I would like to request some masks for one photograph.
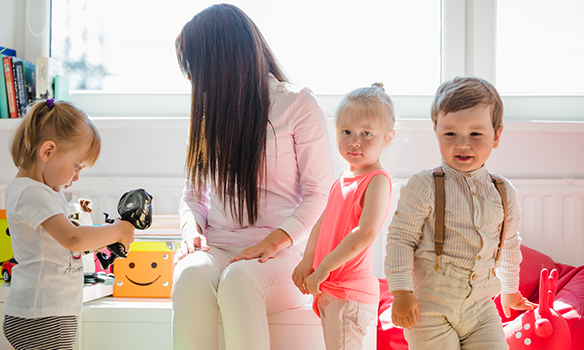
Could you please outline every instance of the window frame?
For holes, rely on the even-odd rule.
[[[496,55],[496,12],[497,0],[441,0],[441,81],[445,81],[461,75],[475,75],[495,83]],[[78,104],[93,117],[122,118],[168,118],[188,117],[190,105],[189,94],[155,93],[114,93],[95,91],[71,91],[70,98],[72,102]],[[540,121],[584,123],[584,95],[502,95],[505,108],[505,120],[518,121]],[[392,95],[400,118],[405,119],[427,119],[432,96],[426,95]],[[40,36],[25,29],[25,52],[33,52],[38,56],[49,56],[50,30],[45,30]],[[333,117],[340,95],[317,95],[318,100],[329,117]],[[46,18],[50,24],[50,0],[46,0],[45,6],[30,6],[26,9],[28,18]]]

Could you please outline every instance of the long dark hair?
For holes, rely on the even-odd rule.
[[[245,13],[233,5],[221,4],[211,6],[194,16],[183,28],[176,40],[177,56],[181,69],[192,85],[190,131],[185,169],[187,178],[196,194],[200,197],[202,185],[210,182],[219,196],[223,197],[224,209],[228,207],[241,226],[247,221],[252,226],[258,218],[260,193],[259,188],[265,179],[265,161],[266,139],[270,105],[269,92],[269,72],[280,81],[287,81],[268,45],[257,27]]]

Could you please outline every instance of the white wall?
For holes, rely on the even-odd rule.
[[[188,119],[184,118],[154,119],[134,119],[114,120],[99,118],[93,118],[102,135],[102,153],[96,165],[92,168],[83,171],[81,176],[137,177],[141,176],[158,177],[177,177],[183,175]],[[487,164],[489,169],[510,178],[535,179],[560,179],[569,178],[584,179],[584,123],[556,123],[506,122],[500,145],[493,153]],[[407,178],[418,171],[436,166],[441,160],[430,121],[405,120],[398,123],[396,137],[384,160],[387,168],[397,177]],[[17,173],[8,151],[9,139],[19,120],[1,120],[0,125],[0,184],[5,184]],[[345,167],[333,148],[337,161],[337,173]],[[328,128],[332,131],[332,120]]]
[[[0,0],[0,46],[8,47],[19,51],[23,48],[17,46],[18,39],[17,41],[16,33],[24,33],[21,30],[17,31],[16,28],[16,24],[18,19],[23,18],[19,13],[17,16],[17,11],[18,3],[20,3],[15,0]]]
[[[44,35],[49,32],[50,23],[48,19],[50,10],[50,0],[0,0],[0,46],[8,47],[16,50],[18,56],[27,60],[34,62],[38,56],[49,56],[49,44]]]
[[[156,176],[168,177],[183,176],[183,171],[188,123],[188,118],[152,119],[134,119],[116,120],[93,118],[102,135],[102,153],[95,167],[83,171],[82,176]],[[584,179],[584,123],[556,123],[506,122],[500,145],[493,153],[488,162],[489,169],[510,178],[537,179],[556,179],[571,178]],[[406,178],[422,169],[432,168],[440,162],[440,158],[435,138],[430,121],[405,120],[398,123],[396,137],[386,156],[385,165],[395,176]],[[16,171],[8,152],[8,142],[13,129],[18,124],[17,120],[2,120],[0,124],[0,184],[8,182],[14,175]],[[345,167],[340,159],[337,163],[337,171]]]

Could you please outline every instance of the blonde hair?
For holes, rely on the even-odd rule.
[[[29,111],[21,121],[14,135],[10,149],[14,164],[19,168],[34,171],[36,162],[36,151],[46,141],[52,140],[58,147],[58,152],[67,152],[82,145],[89,143],[89,148],[84,160],[85,164],[91,167],[96,162],[100,152],[101,140],[98,130],[85,113],[67,102],[59,101],[43,100],[37,102],[31,106]]]
[[[465,77],[457,77],[452,80],[442,83],[436,93],[431,108],[431,117],[435,127],[439,113],[445,114],[471,108],[481,104],[491,107],[491,115],[493,128],[496,132],[503,124],[502,122],[503,114],[503,103],[497,91],[493,85],[481,78],[467,76]]]
[[[375,83],[368,87],[355,89],[344,96],[339,105],[336,112],[336,129],[340,127],[341,120],[343,116],[348,114],[377,120],[385,133],[389,134],[393,128],[395,123],[395,115],[392,101],[385,91],[382,83]]]

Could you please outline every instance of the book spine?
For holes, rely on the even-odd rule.
[[[27,104],[27,98],[25,82],[24,71],[24,66],[22,60],[13,60],[13,70],[15,85],[16,92],[18,104],[17,106],[18,112],[19,117],[23,117]]]
[[[8,103],[9,103],[9,113],[11,118],[18,118],[17,106],[16,95],[13,76],[12,61],[11,57],[3,57],[3,65],[6,83]]]
[[[27,105],[31,104],[31,103],[35,102],[36,98],[36,65],[31,62],[27,61],[23,61],[24,67],[24,78],[26,90],[27,101]]]
[[[0,118],[10,118],[8,103],[7,91],[4,70],[2,69],[0,73]],[[6,56],[4,54],[0,54],[0,58],[2,58]],[[2,66],[3,67],[3,63]]]
[[[37,57],[36,64],[36,99],[48,99],[54,97],[52,84],[53,86],[53,76],[51,73],[50,63],[50,58],[46,57]]]

